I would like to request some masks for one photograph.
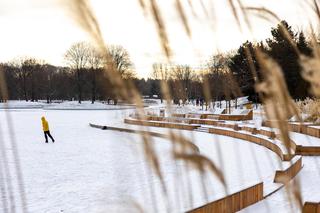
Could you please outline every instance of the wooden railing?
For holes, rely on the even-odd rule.
[[[201,126],[197,125],[193,125],[177,123],[165,122],[160,122],[143,120],[133,119],[125,119],[124,122],[128,124],[138,125],[147,126],[157,127],[168,128],[178,129],[189,130],[193,130]]]
[[[172,114],[172,117],[186,118],[209,119],[213,119],[222,120],[235,121],[252,120],[253,118],[253,112],[251,109],[248,113],[248,114],[243,115],[239,114],[240,115],[232,114],[216,114],[206,113],[200,114],[196,113],[180,114]]]
[[[248,141],[265,147],[276,153],[280,158],[282,160],[290,160],[293,156],[283,152],[281,148],[277,145],[268,140],[254,135],[248,134],[243,133],[226,129],[214,128],[209,128],[209,132],[213,134],[215,134],[227,136],[231,137]]]
[[[320,154],[320,145],[319,147],[315,146],[305,146],[297,145],[296,150],[296,154],[306,156],[319,156]]]
[[[149,135],[153,137],[157,137],[166,139],[171,140],[172,138],[173,137],[167,134],[163,134],[156,132],[142,130],[138,130],[125,128],[116,127],[100,125],[89,123],[89,127],[90,125],[91,127],[103,130],[108,130],[124,132],[130,133],[134,133],[142,135],[147,134],[145,135]],[[192,150],[199,153],[200,151],[198,147],[190,141],[188,144],[188,146],[192,148]]]
[[[232,194],[218,200],[212,202],[203,206],[190,211],[188,212],[191,213],[233,213],[260,201],[263,199],[263,182],[248,188]]]
[[[311,136],[320,138],[320,128],[316,128],[309,125],[311,124],[306,125],[308,124],[291,123],[289,121],[288,125],[289,131],[305,134]],[[272,127],[272,121],[265,121],[264,120],[263,125],[268,127]]]
[[[305,202],[302,213],[320,213],[320,203],[314,202]]]
[[[291,163],[285,170],[277,170],[275,175],[274,182],[278,183],[282,183],[284,184],[288,183],[291,179],[293,179],[302,168],[302,160],[301,156],[295,156],[292,161],[292,165]]]
[[[302,160],[301,156],[295,156],[295,153],[287,153],[270,139],[265,138],[258,135],[259,134],[270,137],[272,136],[272,131],[262,130],[255,130],[256,135],[249,132],[255,128],[245,127],[239,127],[247,132],[243,132],[237,131],[235,125],[229,126],[231,124],[221,124],[224,128],[212,127],[208,128],[209,133],[227,136],[251,142],[265,147],[276,153],[280,158],[281,160],[288,161],[293,161],[283,170],[277,170],[274,178],[274,182],[279,183],[286,184],[297,175],[297,174],[302,168]],[[238,211],[262,199],[263,199],[263,183],[257,185],[228,196],[219,200],[210,203],[206,205],[190,211],[192,213],[226,212],[228,213]],[[171,123],[167,122],[145,121],[130,119],[125,119],[125,123],[140,125],[152,126],[193,130],[196,128],[201,127],[196,125]],[[225,128],[226,127],[233,127],[233,129]]]
[[[311,126],[308,126],[306,132],[306,134],[314,137],[320,138],[320,128],[316,128]]]
[[[223,120],[236,121],[251,120],[253,119],[253,112],[251,109],[247,115],[237,115],[227,114],[223,114],[219,115],[219,120]]]
[[[265,147],[276,153],[281,159],[286,161],[291,160],[294,155],[295,150],[296,146],[292,140],[291,143],[292,153],[285,153],[279,146],[267,139],[258,136],[258,134],[264,135],[268,137],[274,135],[270,132],[265,130],[255,130],[255,134],[249,134],[254,131],[254,128],[248,127],[238,127],[237,125],[218,122],[214,124],[218,127],[217,128],[213,127],[209,127],[209,133],[227,136],[231,137],[245,140]],[[125,119],[125,123],[130,124],[148,126],[159,127],[180,129],[189,130],[193,130],[201,126],[200,125],[176,123],[171,122],[178,118],[168,118],[153,116],[146,117],[148,120],[129,119]],[[235,130],[244,130],[249,132],[247,133],[239,132]],[[188,118],[187,120],[183,119],[183,122],[189,122]],[[231,129],[223,129],[219,127],[228,128],[233,128]],[[178,120],[175,121],[179,122]]]

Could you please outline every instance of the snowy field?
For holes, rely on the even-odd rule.
[[[11,100],[6,103],[0,103],[0,109],[30,109],[61,110],[116,110],[131,109],[135,106],[127,104],[118,104],[118,105],[103,103],[105,102],[100,102],[96,101],[93,105],[90,101],[84,101],[80,104],[76,101],[53,102],[48,104],[46,101],[42,100],[37,102],[25,101],[19,101]]]
[[[22,203],[18,192],[16,162],[13,157],[15,152],[7,122],[8,116],[12,123],[11,127],[17,147],[26,198],[26,207],[28,212],[51,213],[64,212],[68,213],[91,212],[139,212],[140,208],[147,212],[181,212],[204,204],[208,201],[223,197],[225,193],[224,187],[212,174],[208,174],[201,178],[196,170],[189,168],[187,172],[185,163],[173,161],[170,152],[171,144],[163,139],[153,139],[160,158],[160,164],[167,190],[167,200],[159,179],[149,167],[142,150],[142,141],[140,136],[123,132],[105,131],[88,127],[89,122],[108,125],[123,126],[123,118],[132,112],[132,110],[53,110],[33,109],[7,110],[0,110],[1,128],[1,140],[5,142],[6,159],[2,154],[2,166],[6,161],[9,166],[13,189],[14,199],[10,200],[10,185],[6,185],[5,195],[2,187],[2,196],[7,198],[5,202],[0,203],[2,209],[15,207],[18,212],[22,212],[21,207]],[[279,159],[274,153],[260,146],[222,136],[216,136],[201,132],[193,133],[183,131],[184,135],[194,141],[200,149],[201,153],[209,157],[219,168],[223,168],[229,192],[234,192],[257,183],[263,179],[273,177],[275,171],[279,166]],[[45,144],[40,119],[44,114],[49,122],[51,132],[57,142]],[[152,131],[164,132],[166,129],[152,128]],[[200,180],[205,180],[205,190]]]

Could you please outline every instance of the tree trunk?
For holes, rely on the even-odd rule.
[[[23,79],[23,92],[25,101],[28,101],[27,94],[26,81],[26,77],[24,74]]]
[[[93,75],[92,82],[92,104],[94,104],[96,97],[96,75],[95,70],[92,70]]]
[[[35,101],[34,86],[33,74],[31,74],[31,102],[34,102]]]
[[[78,94],[78,100],[79,104],[81,104],[82,98],[82,89],[81,80],[81,76],[80,72],[82,71],[78,70],[77,71],[77,80]]]
[[[235,98],[235,109],[237,109],[237,98]]]

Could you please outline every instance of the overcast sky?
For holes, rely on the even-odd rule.
[[[63,56],[72,43],[89,39],[87,34],[78,26],[68,12],[67,8],[63,4],[64,0],[0,0],[0,62],[7,61],[18,56],[30,56],[39,58],[56,65],[66,65]],[[255,16],[250,17],[254,30],[252,34],[247,30],[240,32],[227,4],[227,0],[202,0],[210,17],[207,19],[198,0],[192,0],[197,17],[193,16],[186,0],[181,0],[185,5],[188,18],[192,31],[191,40],[185,33],[174,5],[175,0],[158,0],[168,30],[170,45],[174,53],[172,60],[176,63],[196,66],[207,60],[209,56],[219,51],[223,52],[235,49],[246,40],[259,40],[270,37],[270,28],[276,24],[262,20]],[[151,71],[152,64],[156,62],[165,62],[161,49],[155,25],[150,15],[145,16],[141,9],[137,0],[91,0],[92,6],[101,28],[107,44],[118,44],[126,48],[129,52],[139,77],[148,77]],[[307,1],[297,0],[244,0],[246,6],[263,6],[273,11],[282,19],[286,20],[297,29],[307,29],[310,23],[315,22],[311,10],[307,8]]]

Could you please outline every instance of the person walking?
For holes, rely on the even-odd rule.
[[[48,143],[48,137],[46,136],[49,136],[54,144],[55,141],[51,134],[50,134],[48,121],[46,120],[44,116],[42,118],[41,116],[42,123],[42,127],[44,132],[45,140],[46,140],[45,143]]]

